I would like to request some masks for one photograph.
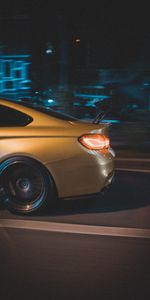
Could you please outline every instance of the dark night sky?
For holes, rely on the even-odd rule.
[[[42,22],[45,18],[45,16],[50,18],[61,13],[67,21],[70,24],[74,27],[82,27],[84,22],[88,26],[93,27],[97,26],[101,26],[105,29],[109,30],[114,28],[117,31],[122,28],[124,31],[129,32],[134,26],[137,27],[137,30],[141,29],[142,31],[145,29],[147,30],[150,23],[149,20],[149,8],[144,6],[140,3],[132,4],[127,5],[127,2],[120,1],[120,4],[118,5],[119,1],[115,6],[114,1],[108,1],[106,0],[96,2],[81,2],[69,1],[67,5],[61,2],[53,1],[29,0],[7,0],[1,1],[0,16],[3,17],[14,17],[15,15],[24,14],[28,15],[32,17],[40,17]]]
[[[113,1],[104,1],[79,3],[70,1],[66,4],[60,2],[35,0],[14,1],[10,0],[5,0],[1,5],[0,16],[5,24],[5,32],[1,33],[2,29],[1,29],[0,34],[6,39],[12,35],[10,30],[12,19],[25,17],[26,23],[29,22],[28,30],[26,35],[30,34],[30,25],[32,28],[32,34],[39,32],[39,34],[41,41],[51,36],[54,38],[55,35],[61,26],[59,28],[59,16],[62,16],[63,22],[71,35],[81,36],[82,40],[88,38],[92,41],[95,52],[100,53],[101,61],[106,60],[106,65],[119,66],[129,64],[144,57],[150,61],[149,57],[150,49],[150,24],[149,9],[140,2],[140,4],[133,4],[120,1],[118,7],[118,3]],[[19,27],[17,30],[17,35],[19,32]]]

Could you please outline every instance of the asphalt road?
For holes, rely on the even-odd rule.
[[[51,211],[44,211],[36,215],[23,217],[14,215],[1,208],[0,213],[0,299],[44,299],[42,300],[64,299],[150,299],[150,293],[150,183],[149,162],[142,164],[138,160],[131,164],[130,160],[115,163],[117,168],[115,181],[111,189],[107,191],[104,196],[78,200],[66,201],[62,201],[59,206]]]
[[[0,240],[1,249],[0,250],[1,264],[0,271],[1,275],[0,286],[0,299],[42,299],[46,300],[55,299],[149,299],[150,293],[149,277],[150,271],[150,261],[149,257],[150,249],[150,240],[127,238],[101,237],[85,235],[71,234],[53,233],[38,231],[7,229],[8,230],[1,229]]]

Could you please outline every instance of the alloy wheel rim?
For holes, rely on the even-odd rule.
[[[34,211],[41,207],[47,198],[48,193],[49,189],[49,180],[48,175],[44,169],[38,163],[31,159],[13,158],[3,162],[0,169],[0,175],[2,175],[2,184],[4,189],[5,195],[4,203],[5,203],[7,207],[13,211],[21,213],[26,213]]]

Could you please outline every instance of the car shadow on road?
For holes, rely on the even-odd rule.
[[[117,211],[128,210],[142,207],[150,205],[150,175],[148,174],[135,173],[127,172],[122,172],[117,172],[115,180],[112,186],[103,194],[94,195],[92,196],[79,199],[64,200],[60,200],[57,206],[52,209],[50,215],[53,216],[79,214],[107,212],[112,212]],[[44,210],[40,212],[39,211],[38,215],[49,215],[49,212],[46,210]]]
[[[117,171],[116,174],[115,180],[112,186],[103,194],[94,195],[89,197],[89,196],[82,198],[66,200],[60,199],[56,205],[51,209],[48,207],[40,210],[26,217],[30,218],[43,217],[65,216],[78,214],[107,213],[133,209],[142,207],[150,205],[150,174],[135,173],[129,172],[125,172]],[[1,207],[2,211],[5,208]]]

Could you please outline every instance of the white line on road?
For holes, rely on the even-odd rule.
[[[133,161],[137,162],[135,161],[140,162],[150,162],[150,159],[148,158],[130,158],[132,157],[128,158],[127,157],[125,158],[116,157],[115,160],[120,161]]]
[[[136,172],[146,173],[150,173],[150,170],[144,169],[138,169],[134,168],[136,169],[132,168],[134,169],[130,168],[122,168],[116,167],[115,170],[123,171]]]
[[[150,229],[125,228],[117,227],[96,226],[86,225],[70,224],[41,221],[21,220],[0,219],[0,228],[14,228],[18,229],[35,230],[52,232],[67,233],[73,234],[92,235],[105,236],[118,237],[139,238],[141,238],[150,239]]]

